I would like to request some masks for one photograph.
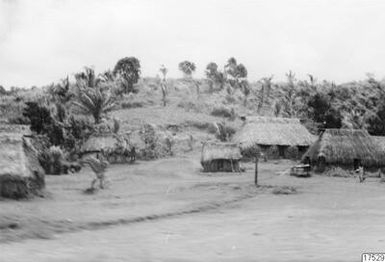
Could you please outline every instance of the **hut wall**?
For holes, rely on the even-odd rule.
[[[267,145],[254,145],[256,146],[243,150],[242,149],[242,154],[245,158],[250,159],[254,159],[257,154],[261,153],[263,154],[265,159],[275,160],[284,158],[285,159],[289,159],[298,160],[302,158],[302,157],[306,152],[309,147],[307,146],[287,146]]]
[[[237,160],[231,160],[233,161],[226,159],[216,159],[218,160],[213,160],[205,162],[202,162],[203,170],[205,172],[240,172],[240,168],[239,161]]]

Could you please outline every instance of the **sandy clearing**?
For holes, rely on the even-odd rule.
[[[273,195],[266,191],[237,202],[228,203],[217,208],[201,212],[106,228],[98,230],[84,230],[72,233],[58,234],[51,240],[41,240],[33,239],[0,245],[0,261],[204,261],[359,261],[360,254],[365,251],[385,251],[385,235],[384,212],[385,187],[373,178],[361,185],[355,178],[336,178],[317,176],[307,179],[302,179],[276,174],[276,171],[285,169],[287,164],[260,163],[260,182],[265,185],[289,185],[297,187],[300,193],[295,195]],[[173,170],[173,174],[159,179],[145,179],[152,176],[146,172],[156,167],[156,171],[165,176],[171,165],[176,165],[176,160],[170,159],[161,161],[149,162],[135,168],[141,181],[147,185],[127,195],[118,187],[114,193],[121,195],[122,199],[115,200],[106,195],[98,195],[88,203],[93,203],[98,207],[107,200],[107,207],[114,203],[117,213],[108,208],[109,216],[99,212],[103,219],[117,217],[124,215],[120,210],[126,210],[127,199],[131,198],[137,202],[135,212],[151,212],[156,209],[158,198],[159,210],[165,210],[167,205],[174,208],[179,202],[181,209],[197,205],[208,204],[227,198],[244,195],[253,181],[253,173],[249,166],[248,172],[242,175],[206,176],[197,175],[193,170],[198,167],[185,160]],[[171,185],[169,181],[173,181],[174,191],[166,197],[163,190]],[[150,198],[144,193],[151,190]],[[94,212],[94,208],[89,208],[89,212]],[[76,200],[72,206],[78,206]],[[76,195],[75,200],[82,198]]]

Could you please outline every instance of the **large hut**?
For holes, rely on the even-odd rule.
[[[312,166],[314,166],[316,171],[322,172],[329,167],[337,166],[346,169],[356,169],[361,163],[366,169],[373,170],[377,170],[385,166],[385,152],[372,136],[370,136],[367,131],[363,130],[339,129],[326,129],[304,155],[302,159],[305,162],[310,162]]]
[[[301,123],[299,119],[266,117],[244,117],[244,123],[242,128],[234,135],[233,142],[240,144],[242,152],[245,156],[252,156],[257,152],[261,152],[268,158],[274,159],[279,158],[300,158],[306,151],[309,147],[316,139]]]
[[[0,196],[14,199],[25,198],[34,195],[40,195],[45,186],[44,171],[40,165],[38,159],[38,154],[36,150],[32,145],[28,138],[19,133],[0,133]]]
[[[240,172],[240,166],[239,162],[242,156],[239,146],[237,144],[229,143],[205,142],[202,147],[201,164],[203,167],[204,172]]]

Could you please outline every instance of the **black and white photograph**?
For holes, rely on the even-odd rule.
[[[24,0],[0,0],[0,262],[348,262],[364,262],[385,261],[385,0]]]

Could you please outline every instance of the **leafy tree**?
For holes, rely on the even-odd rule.
[[[193,73],[196,71],[196,67],[195,63],[186,60],[181,62],[180,62],[178,66],[179,70],[182,71],[185,76],[185,77],[189,77],[191,78]]]
[[[166,77],[168,70],[163,64],[159,70],[162,74],[162,78],[160,83],[161,87],[162,95],[163,106],[166,106],[167,101],[167,97],[168,91]]]
[[[0,87],[0,95],[6,95],[7,93],[7,91],[5,89],[1,84]]]
[[[89,67],[84,67],[84,71],[80,72],[75,74],[76,83],[82,87],[94,88],[99,84],[100,80],[101,79],[97,78],[95,72],[93,68]]]
[[[371,135],[384,136],[385,136],[385,103],[382,103],[374,114],[371,114],[368,118],[367,122],[368,128],[367,126],[368,131]]]
[[[333,107],[330,102],[330,98],[328,96],[321,93],[318,93],[310,98],[308,105],[311,112],[311,118],[325,128],[342,128],[342,116],[340,112]]]
[[[140,62],[137,58],[133,57],[127,57],[120,59],[115,66],[113,71],[113,75],[118,77],[122,80],[122,84],[124,92],[127,93],[136,92],[136,90],[134,90],[134,86],[138,81],[140,77],[141,69]]]
[[[227,75],[227,79],[230,84],[233,88],[240,88],[242,87],[241,82],[246,80],[248,73],[246,67],[242,64],[238,64],[236,59],[233,57],[231,57],[225,66],[225,72]]]
[[[23,116],[30,120],[30,129],[38,134],[48,135],[47,136],[52,144],[57,145],[61,145],[64,141],[64,133],[60,123],[56,122],[51,115],[50,111],[46,107],[42,106],[35,102],[26,102],[26,106],[23,111]]]
[[[96,124],[100,123],[103,115],[113,110],[115,106],[115,102],[108,92],[104,91],[99,88],[89,88],[84,90],[80,94],[76,101],[73,102],[73,104],[78,111],[83,114],[88,115],[92,115]]]
[[[205,74],[206,76],[210,81],[210,85],[211,89],[213,88],[213,84],[216,84],[220,86],[220,90],[221,88],[222,90],[225,83],[225,78],[223,73],[218,70],[218,66],[216,63],[212,62],[206,66]]]
[[[266,77],[262,78],[261,83],[261,89],[258,95],[258,100],[257,112],[259,113],[262,108],[264,104],[270,102],[267,100],[269,100],[272,87],[272,80],[274,76],[269,76],[271,77]],[[281,110],[281,107],[279,107],[279,111],[275,110],[276,113],[279,114]]]

